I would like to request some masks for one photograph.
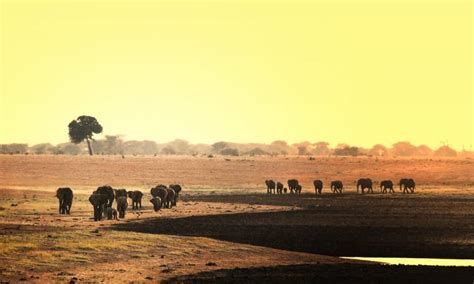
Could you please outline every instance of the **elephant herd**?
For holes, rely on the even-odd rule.
[[[275,183],[273,180],[266,180],[265,183],[267,187],[267,193],[270,194],[281,194],[286,193],[289,191],[288,190],[292,193],[300,194],[302,189],[302,187],[296,179],[291,179],[289,180],[288,181],[288,188],[286,187],[280,182]]]
[[[272,180],[265,180],[265,184],[267,188],[267,194],[287,194],[289,188],[290,194],[301,194],[302,187],[296,179],[290,179],[287,181],[288,189],[280,182],[276,182]],[[373,193],[373,186],[374,182],[369,178],[361,178],[356,182],[357,194],[359,191],[359,187],[362,194],[367,190],[367,193]],[[415,181],[411,178],[403,178],[399,180],[400,192],[403,188],[403,193],[414,193],[415,189]],[[392,180],[384,180],[380,182],[380,189],[381,193],[394,193],[393,184]],[[330,188],[333,193],[337,193],[342,194],[343,190],[343,184],[341,180],[336,180],[330,182]],[[314,180],[313,182],[315,194],[322,194],[323,186],[323,182],[320,180]]]
[[[141,209],[142,205],[141,201],[144,194],[140,191],[128,191],[125,189],[115,189],[108,185],[104,185],[99,187],[92,193],[88,199],[92,206],[94,211],[94,221],[98,221],[105,217],[110,220],[112,219],[125,218],[126,211],[128,207],[128,198],[132,199],[132,208],[135,210]],[[153,205],[154,211],[156,212],[163,208],[172,208],[172,206],[176,206],[182,187],[177,184],[172,184],[168,187],[162,184],[161,184],[149,190],[152,196],[150,201]],[[73,192],[71,188],[67,187],[57,188],[56,195],[59,201],[59,214],[70,214],[73,198]],[[116,204],[116,208],[112,208],[115,199]]]

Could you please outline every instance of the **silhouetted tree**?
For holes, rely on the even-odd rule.
[[[72,143],[78,144],[86,140],[88,146],[89,154],[93,156],[93,153],[90,141],[92,138],[93,134],[98,134],[102,132],[103,128],[98,122],[96,118],[91,116],[80,116],[75,120],[71,121],[68,126],[69,130],[69,136]]]

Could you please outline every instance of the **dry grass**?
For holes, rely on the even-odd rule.
[[[180,183],[193,190],[206,189],[255,189],[263,187],[263,180],[271,178],[277,180],[285,181],[290,178],[298,178],[306,188],[311,187],[312,180],[318,178],[326,182],[340,178],[345,184],[352,186],[357,178],[368,176],[375,180],[390,179],[397,181],[403,177],[412,176],[420,185],[438,185],[459,186],[474,185],[474,159],[381,159],[361,157],[357,158],[342,157],[320,158],[311,161],[304,157],[257,157],[251,158],[233,157],[230,162],[221,157],[211,159],[200,157],[181,156],[175,157],[127,157],[123,159],[119,156],[18,156],[0,155],[0,183],[3,187],[27,189],[36,189],[53,191],[59,186],[73,186],[75,190],[90,192],[91,189],[103,184],[136,188],[148,191],[150,187],[160,183]]]

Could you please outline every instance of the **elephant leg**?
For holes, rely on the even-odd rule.
[[[105,212],[104,207],[99,207],[98,212],[99,210],[98,215],[98,219],[99,221],[103,219],[105,216],[105,214],[106,210]]]

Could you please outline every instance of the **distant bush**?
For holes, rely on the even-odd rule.
[[[0,153],[3,154],[24,154],[27,152],[28,146],[27,144],[22,144],[15,143],[11,144],[4,144],[0,145]]]
[[[222,141],[221,142],[217,142],[213,144],[212,145],[212,150],[216,153],[222,152],[222,151],[226,149],[227,145],[227,143]]]
[[[173,148],[169,147],[166,147],[162,149],[161,152],[162,154],[169,155],[175,155],[176,153],[176,152]]]
[[[219,153],[223,155],[235,156],[239,156],[239,151],[237,149],[231,148],[227,148],[225,149],[224,149]]]
[[[346,147],[338,149],[337,149],[334,151],[334,155],[339,156],[356,156],[360,155],[359,148],[357,147],[346,146]]]
[[[434,153],[435,156],[440,157],[453,157],[457,156],[457,152],[448,146],[441,146],[443,147],[438,148]]]
[[[249,151],[244,153],[244,155],[256,156],[257,155],[269,155],[271,154],[267,152],[258,147],[256,148],[255,148]]]

